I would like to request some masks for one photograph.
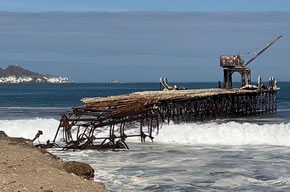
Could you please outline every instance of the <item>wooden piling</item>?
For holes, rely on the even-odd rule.
[[[187,90],[155,91],[139,92],[121,96],[116,96],[101,98],[87,98],[83,99],[84,105],[82,106],[73,108],[70,112],[64,113],[61,117],[60,123],[55,135],[53,142],[55,142],[57,137],[61,136],[66,143],[66,148],[80,149],[87,148],[101,150],[110,148],[112,149],[123,148],[127,149],[128,147],[124,140],[129,137],[140,137],[141,142],[149,141],[154,139],[153,132],[155,130],[159,131],[163,123],[184,123],[231,117],[254,115],[262,113],[274,113],[277,109],[276,99],[279,88],[263,89],[260,90],[222,89],[205,89]],[[139,124],[139,133],[129,134],[128,130],[135,127]],[[99,136],[105,129],[109,129],[108,136]],[[75,137],[72,133],[76,133]]]

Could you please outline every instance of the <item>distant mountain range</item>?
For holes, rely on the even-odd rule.
[[[5,69],[0,68],[0,83],[66,83],[70,82],[68,78],[66,77],[61,77],[53,75],[45,75],[30,71],[23,68],[19,66],[10,65]]]

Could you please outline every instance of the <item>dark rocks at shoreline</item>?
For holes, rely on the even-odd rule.
[[[90,179],[90,180],[94,178],[94,169],[88,164],[80,162],[75,161],[71,161],[69,162],[65,162],[63,167],[65,171],[69,172],[67,173],[72,173],[86,179]]]
[[[8,136],[4,131],[0,130],[0,137],[8,137]]]

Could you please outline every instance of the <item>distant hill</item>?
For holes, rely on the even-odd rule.
[[[0,83],[66,83],[70,82],[67,77],[61,77],[53,75],[45,75],[30,71],[19,66],[10,65],[5,69],[0,68]]]

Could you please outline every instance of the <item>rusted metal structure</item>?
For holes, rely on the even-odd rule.
[[[278,88],[270,87],[265,89],[257,90],[221,89],[178,90],[166,91],[155,91],[139,92],[121,96],[114,96],[106,98],[91,98],[83,99],[84,105],[79,107],[73,108],[71,112],[64,113],[61,118],[54,140],[55,143],[57,137],[61,137],[67,144],[64,148],[71,149],[97,149],[97,150],[122,148],[129,149],[125,141],[129,137],[139,137],[142,143],[149,139],[153,141],[153,130],[158,132],[163,123],[167,123],[172,122],[176,123],[202,121],[211,119],[231,117],[235,116],[254,115],[264,113],[271,113],[277,111],[276,96],[279,90]],[[139,129],[138,133],[129,134],[132,128]],[[104,132],[108,132],[106,136],[102,135]]]
[[[283,36],[280,36],[272,42],[254,57],[245,63],[240,55],[234,56],[220,56],[220,64],[224,69],[224,88],[186,90],[181,87],[167,85],[169,84],[167,78],[160,78],[160,87],[164,91],[152,91],[138,92],[127,95],[115,96],[108,97],[86,98],[82,99],[84,105],[79,107],[72,108],[72,111],[62,114],[59,125],[52,143],[56,142],[57,138],[62,139],[66,144],[65,149],[95,149],[99,150],[110,149],[130,149],[126,143],[126,139],[130,137],[139,137],[142,142],[154,139],[153,132],[157,133],[163,124],[172,122],[177,123],[182,123],[209,120],[213,119],[239,116],[255,115],[263,113],[274,113],[277,109],[276,97],[279,91],[277,87],[275,78],[271,77],[267,87],[262,84],[261,77],[259,77],[258,86],[251,86],[251,70],[246,66],[273,44]],[[241,86],[249,85],[240,89],[232,89],[232,74],[235,72],[240,72],[242,77]],[[130,131],[135,129],[135,132]]]
[[[247,60],[246,64],[240,55],[230,56],[221,56],[220,59],[220,66],[224,68],[224,88],[231,89],[232,87],[232,74],[236,72],[240,73],[241,75],[241,87],[243,87],[247,85],[251,85],[251,69],[247,66],[252,62],[259,56],[276,42],[283,36],[281,35],[274,40],[270,43],[258,53],[248,61]]]

